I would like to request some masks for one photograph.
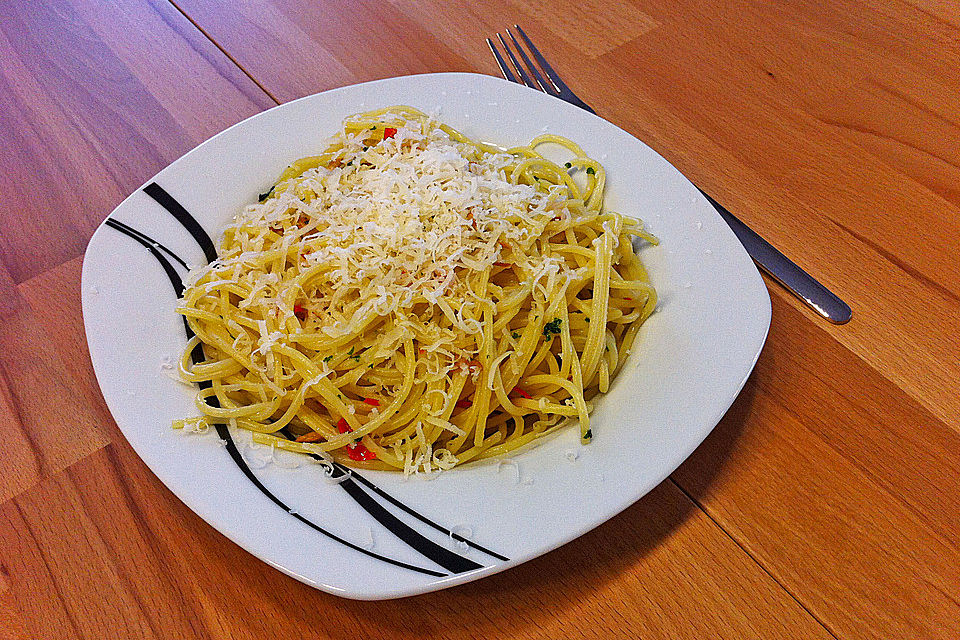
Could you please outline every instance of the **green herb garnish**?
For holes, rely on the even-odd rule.
[[[543,330],[543,334],[546,339],[551,339],[551,334],[558,334],[562,331],[560,329],[562,320],[560,318],[556,318],[550,322],[545,324]]]
[[[333,355],[329,355],[323,358],[323,362],[327,363],[328,362],[332,359]]]
[[[511,335],[512,338],[515,339],[515,340],[520,338],[522,336],[517,332],[513,332]]]
[[[586,169],[586,173],[590,175],[594,175],[595,173],[595,171],[593,167],[589,167]]]
[[[564,167],[568,169],[572,168],[572,164],[570,162],[566,162],[564,165]]]
[[[582,437],[585,441],[586,440],[592,439],[592,429],[588,429],[583,435]]]

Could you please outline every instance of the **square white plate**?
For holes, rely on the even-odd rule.
[[[244,205],[255,200],[291,160],[315,153],[348,114],[403,103],[432,113],[469,136],[508,146],[524,143],[547,130],[571,138],[608,169],[607,208],[642,219],[662,244],[640,250],[661,300],[657,311],[644,325],[628,362],[593,414],[593,443],[581,447],[575,426],[503,462],[479,463],[429,477],[365,471],[362,475],[382,491],[378,494],[356,478],[340,484],[328,482],[320,467],[298,457],[250,447],[248,434],[232,433],[246,473],[216,432],[190,436],[171,429],[172,420],[195,414],[195,390],[172,379],[168,363],[176,361],[187,340],[171,280],[186,273],[164,250],[145,245],[109,224],[124,223],[192,265],[206,262],[197,237],[175,217],[176,205],[159,201],[140,188],[124,201],[90,239],[82,269],[82,304],[89,349],[103,396],[120,429],[146,464],[181,500],[219,531],[265,562],[318,589],[356,599],[379,599],[416,594],[459,584],[501,571],[549,551],[601,524],[640,498],[673,471],[710,432],[738,394],[761,351],[771,320],[770,300],[763,281],[739,242],[698,190],[669,163],[633,136],[595,115],[531,89],[481,74],[447,73],[394,78],[336,89],[281,105],[235,125],[192,150],[150,180],[171,196],[217,244],[222,229]],[[397,505],[413,510],[439,527],[429,526]],[[491,554],[452,538],[450,529]]]

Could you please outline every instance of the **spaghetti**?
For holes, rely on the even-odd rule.
[[[322,153],[290,164],[260,202],[246,207],[225,230],[218,260],[191,272],[179,309],[196,335],[187,345],[179,366],[184,381],[209,383],[195,397],[200,416],[179,422],[178,427],[225,423],[254,432],[254,442],[332,458],[352,466],[427,472],[512,451],[576,419],[584,442],[590,441],[591,398],[605,391],[622,366],[640,327],[656,306],[656,293],[630,243],[633,235],[655,244],[640,222],[603,209],[604,169],[575,143],[555,135],[540,135],[527,146],[505,150],[473,140],[411,107],[394,107],[351,116]],[[574,156],[563,167],[542,156],[537,149],[548,143],[560,145]],[[206,360],[194,365],[188,356],[201,343]]]

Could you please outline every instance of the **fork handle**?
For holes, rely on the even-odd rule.
[[[852,316],[851,308],[841,299],[779,251],[731,213],[700,188],[705,198],[712,204],[743,245],[751,257],[761,269],[803,301],[820,315],[832,323],[841,324],[848,322]]]

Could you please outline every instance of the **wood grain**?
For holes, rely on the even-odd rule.
[[[32,6],[7,1],[0,24],[0,151],[5,160],[0,180],[5,198],[0,208],[0,345],[0,427],[6,455],[0,457],[0,499],[6,499],[105,445],[116,431],[99,396],[85,347],[79,301],[80,256],[90,234],[111,209],[141,182],[204,138],[271,103],[259,89],[169,4],[122,3],[111,8],[99,3],[54,3]],[[185,79],[178,73],[183,64],[191,64],[192,75]]]
[[[282,102],[339,86],[399,75],[444,71],[466,71],[470,69],[461,58],[451,51],[447,42],[433,35],[420,24],[384,3],[350,3],[244,0],[232,4],[229,10],[211,3],[176,0],[175,4],[226,51],[275,98]],[[368,46],[375,38],[377,47]]]
[[[952,480],[942,487],[937,479],[957,477],[957,434],[922,411],[911,412],[910,403],[888,384],[874,376],[858,376],[858,388],[850,388],[848,379],[833,380],[809,371],[811,361],[826,366],[831,339],[814,330],[802,329],[802,316],[787,305],[776,302],[771,339],[752,377],[757,387],[749,420],[723,422],[673,477],[776,578],[839,637],[896,637],[951,638],[960,633],[960,605],[954,596],[960,580],[960,555],[957,544],[958,525],[937,513],[954,514],[960,491]],[[804,376],[804,391],[820,391],[812,407],[783,382],[795,376]],[[782,332],[797,333],[804,346],[802,354],[791,349],[791,339],[780,345],[776,335]],[[900,411],[877,412],[877,403],[901,407]],[[903,415],[913,415],[916,421],[900,425]],[[712,477],[703,471],[721,465]],[[903,454],[912,453],[907,466]],[[842,365],[829,370],[842,373]]]
[[[857,83],[868,73],[885,75],[902,87],[931,86],[949,77],[937,73],[943,40],[929,35],[930,56],[906,49],[897,63],[914,67],[910,76],[889,74],[879,31],[919,29],[908,5],[893,18],[870,14],[859,3],[848,3],[847,10],[777,12],[765,3],[739,3],[737,11],[703,11],[698,4],[636,2],[659,26],[598,60],[589,60],[526,13],[503,1],[484,17],[471,2],[455,5],[470,19],[457,20],[446,2],[392,2],[439,34],[456,22],[462,35],[454,40],[457,52],[482,72],[497,73],[483,38],[518,20],[541,48],[563,61],[561,71],[581,96],[608,119],[640,138],[850,303],[855,311],[854,324],[833,330],[842,342],[954,428],[960,430],[960,393],[956,393],[960,358],[960,333],[940,329],[960,325],[960,300],[955,295],[959,260],[951,242],[960,219],[957,208],[871,150],[805,111],[848,95],[851,102],[865,103]],[[886,127],[924,131],[923,121],[885,119]],[[904,241],[923,252],[912,265]],[[939,172],[937,159],[926,157],[923,171]],[[927,243],[928,230],[938,230],[935,241]],[[929,59],[935,70],[916,67]],[[909,239],[907,227],[924,234]],[[446,12],[442,22],[430,18]],[[823,13],[823,25],[813,18]],[[775,287],[772,295],[787,295]]]
[[[590,58],[597,58],[641,36],[659,24],[637,4],[626,2],[611,3],[594,0],[572,3],[561,0],[513,0],[512,4],[522,13],[534,17],[537,23],[574,48]],[[494,30],[501,31],[514,22],[504,22]]]
[[[168,4],[76,2],[23,3],[3,2],[0,44],[0,153],[6,159],[0,185],[5,196],[0,213],[4,232],[0,238],[3,263],[14,282],[19,283],[82,254],[87,238],[101,221],[130,191],[179,155],[212,134],[270,104],[266,95]],[[187,65],[193,74],[179,73]]]
[[[243,638],[278,637],[607,638],[954,638],[960,636],[960,273],[956,240],[960,231],[960,83],[955,72],[960,46],[960,14],[953,3],[894,0],[806,0],[791,3],[640,0],[618,3],[509,0],[374,0],[356,3],[297,0],[244,0],[225,4],[186,0],[53,0],[41,4],[0,2],[0,301],[0,638]],[[520,22],[579,94],[605,117],[641,138],[749,224],[852,303],[854,321],[831,327],[773,284],[773,326],[754,374],[715,432],[667,481],[621,515],[575,542],[511,571],[442,592],[386,603],[351,602],[312,590],[249,556],[196,517],[153,477],[121,437],[101,401],[86,351],[78,293],[82,250],[94,228],[127,193],[198,142],[246,116],[284,101],[340,85],[408,73],[497,70],[482,38]]]
[[[92,380],[92,371],[79,378],[71,371],[71,364],[82,365],[90,360],[75,336],[83,334],[79,323],[79,268],[56,268],[36,278],[59,282],[35,308],[17,287],[7,294],[8,304],[13,303],[13,308],[0,323],[0,412],[5,455],[0,458],[0,474],[9,480],[0,485],[0,501],[13,496],[45,477],[54,474],[103,446],[109,441],[106,428],[110,420],[97,391],[91,384],[80,385],[77,380]],[[43,321],[56,315],[70,319],[66,325]],[[71,347],[66,351],[58,350],[54,332]],[[71,358],[71,351],[81,356]]]
[[[23,614],[35,637],[48,637],[75,624],[78,637],[168,637],[174,628],[183,637],[259,638],[268,635],[327,638],[372,637],[420,638],[499,637],[534,638],[609,637],[604,630],[629,630],[646,638],[674,638],[684,635],[738,638],[790,637],[829,638],[827,632],[668,481],[619,517],[564,548],[514,570],[444,592],[384,603],[351,602],[318,592],[268,568],[213,531],[176,500],[148,473],[124,442],[106,447],[0,508],[0,537],[11,584],[10,601]],[[256,602],[256,616],[236,616],[251,605]],[[34,592],[23,587],[25,578],[33,578]],[[52,514],[45,506],[53,503],[63,506]],[[640,611],[658,611],[656,616],[637,616]]]

